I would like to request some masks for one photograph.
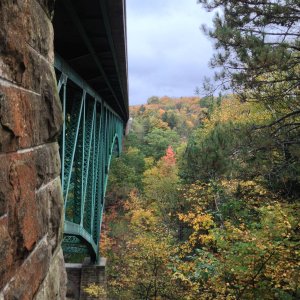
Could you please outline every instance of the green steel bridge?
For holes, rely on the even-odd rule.
[[[122,148],[122,140],[128,116],[127,65],[126,40],[126,16],[124,0],[57,0],[53,22],[55,35],[55,67],[59,93],[63,109],[64,121],[60,143],[62,173],[61,178],[64,201],[65,222],[64,227],[63,249],[66,257],[74,255],[89,256],[93,262],[98,260],[102,218],[105,205],[105,196],[110,163],[114,153],[119,154]]]

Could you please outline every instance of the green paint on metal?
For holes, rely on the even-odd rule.
[[[97,93],[82,80],[60,57],[56,57],[55,66],[60,77],[58,88],[62,101],[64,120],[60,149],[62,165],[62,187],[64,200],[65,218],[63,246],[65,254],[88,254],[94,262],[98,260],[102,218],[104,212],[105,196],[108,178],[108,171],[115,147],[120,154],[124,129],[122,120]]]

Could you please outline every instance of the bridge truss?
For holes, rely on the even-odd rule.
[[[63,246],[65,256],[77,254],[91,257],[92,261],[97,261],[99,257],[99,244],[101,232],[101,225],[105,202],[105,195],[107,184],[109,167],[113,153],[119,154],[122,148],[122,138],[124,130],[123,126],[124,122],[118,115],[79,75],[75,73],[61,57],[56,56],[55,63],[56,74],[58,79],[58,91],[61,99],[64,117],[64,121],[60,146],[62,173],[61,177],[64,202],[65,220]]]

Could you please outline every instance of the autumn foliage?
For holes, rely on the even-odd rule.
[[[107,196],[107,209],[102,254],[109,257],[109,294],[114,299],[176,299],[180,300],[237,299],[300,299],[300,237],[299,172],[299,150],[295,145],[288,157],[284,149],[278,148],[269,129],[258,129],[273,121],[273,114],[262,104],[249,102],[242,103],[234,96],[207,99],[191,98],[173,99],[165,97],[152,99],[150,104],[132,108],[133,126],[126,142],[125,151],[120,158],[115,158],[112,164],[109,189]]]

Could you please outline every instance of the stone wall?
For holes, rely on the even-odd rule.
[[[64,299],[66,278],[62,253],[60,244],[62,236],[61,232],[63,216],[63,204],[60,180],[60,161],[57,140],[62,122],[61,106],[57,91],[55,75],[53,67],[54,56],[53,45],[53,30],[51,20],[54,7],[54,0],[0,0],[0,299]]]
[[[104,295],[107,293],[106,272],[106,258],[100,258],[99,263],[91,263],[90,258],[86,258],[82,264],[75,264],[67,263],[66,267],[68,278],[67,300],[106,300],[108,296]],[[98,295],[90,295],[84,290],[92,285],[95,285],[96,287],[94,292],[98,293]]]
[[[81,277],[82,275],[82,264],[78,264],[66,263],[66,268],[68,280],[67,289],[67,295],[66,295],[68,300],[79,300],[80,298]]]
[[[99,262],[95,264],[96,263],[90,263],[89,259],[85,260],[82,266],[81,276],[80,293],[80,300],[105,300],[107,299],[106,295],[101,295],[95,296],[87,294],[84,290],[87,287],[92,284],[98,285],[98,286],[103,288],[104,291],[106,291],[106,276],[105,272],[106,266],[106,258],[100,258]]]

